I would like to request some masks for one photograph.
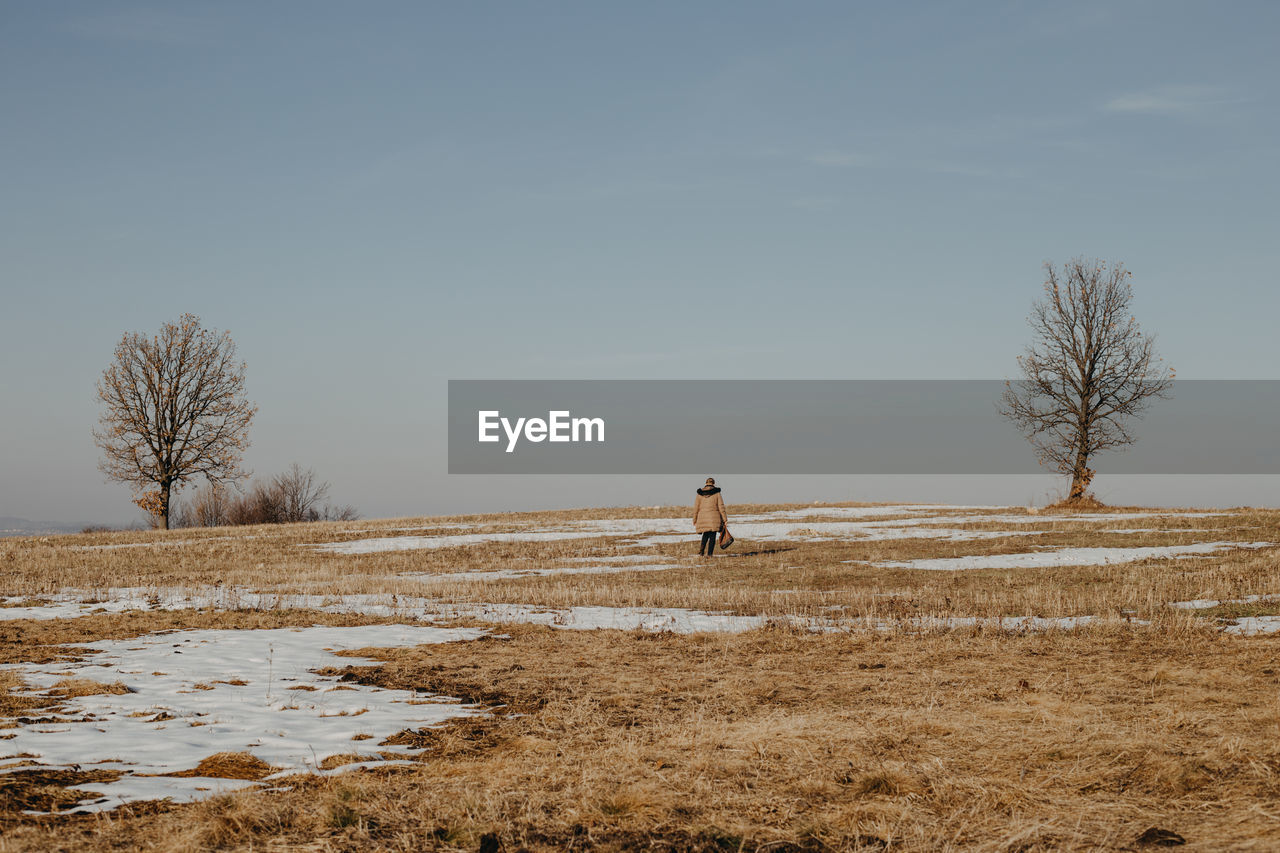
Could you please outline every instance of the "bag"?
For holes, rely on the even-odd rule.
[[[726,525],[721,527],[719,542],[720,549],[726,549],[734,543],[734,537],[730,534]]]

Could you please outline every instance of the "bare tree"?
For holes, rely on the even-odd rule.
[[[1042,464],[1072,476],[1068,502],[1083,501],[1095,473],[1090,464],[1097,453],[1127,446],[1136,441],[1127,421],[1145,411],[1152,398],[1166,398],[1175,373],[1156,355],[1153,336],[1143,334],[1129,308],[1132,297],[1131,275],[1120,263],[1109,269],[1104,262],[1076,258],[1059,270],[1047,263],[1043,299],[1034,303],[1029,321],[1036,339],[1018,360],[1024,379],[1006,385],[1000,408],[1002,414],[1016,424],[1032,443]]]
[[[180,527],[214,527],[228,524],[231,511],[236,499],[229,491],[228,487],[222,483],[210,482],[199,488],[186,500],[171,503],[171,526]]]
[[[248,442],[248,429],[257,409],[244,399],[245,363],[236,361],[236,348],[228,333],[204,329],[195,314],[184,314],[177,323],[166,323],[155,337],[149,339],[137,333],[126,333],[116,347],[114,359],[98,383],[98,398],[104,406],[93,438],[105,456],[99,466],[107,478],[131,484],[140,494],[136,501],[153,516],[161,529],[169,527],[170,503],[175,490],[194,477],[202,476],[210,483],[233,482],[245,475],[239,465]]]
[[[296,462],[286,471],[273,478],[270,489],[278,496],[279,512],[278,522],[316,521],[322,518],[322,502],[328,494],[329,484],[319,480],[312,469],[304,469]]]
[[[233,525],[275,524],[280,522],[283,514],[281,496],[272,484],[255,481],[248,488],[242,496],[231,504],[228,514],[228,522]]]
[[[328,521],[353,521],[360,518],[359,513],[355,507],[351,505],[333,506],[328,504],[322,513],[321,520]]]
[[[181,522],[195,526],[211,526],[215,524],[248,525],[358,519],[358,512],[349,505],[338,507],[322,503],[328,495],[329,484],[318,479],[313,469],[305,469],[295,462],[288,470],[265,481],[255,481],[237,497],[229,494],[218,485],[212,485],[195,493],[189,507],[183,507]]]

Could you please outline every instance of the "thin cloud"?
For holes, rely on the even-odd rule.
[[[857,152],[827,152],[807,157],[808,163],[823,167],[910,171],[994,179],[1018,179],[1025,177],[1021,171],[1004,165],[993,167],[952,160],[899,156],[879,157]],[[813,206],[813,199],[797,199],[792,202],[793,206]]]
[[[911,165],[911,168],[932,173],[979,178],[1007,180],[1017,180],[1025,177],[1024,173],[1019,169],[1007,166],[989,167],[958,162],[934,161],[922,161]]]
[[[196,17],[159,9],[113,9],[70,18],[65,24],[66,29],[77,36],[97,40],[130,42],[178,46],[202,43],[208,38],[206,22]]]
[[[859,152],[835,151],[829,151],[810,156],[809,162],[815,165],[834,167],[865,167],[873,164],[873,158]]]
[[[789,203],[790,207],[798,209],[815,211],[828,210],[835,208],[840,204],[839,200],[835,198],[823,196],[806,196],[792,199]]]
[[[1105,103],[1103,109],[1109,112],[1137,114],[1168,115],[1190,115],[1221,104],[1240,102],[1240,98],[1233,97],[1225,89],[1213,86],[1195,85],[1191,86],[1167,86],[1116,96]]]

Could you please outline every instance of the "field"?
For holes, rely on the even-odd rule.
[[[1280,849],[1280,510],[1029,511],[1020,507],[821,504],[806,506],[730,506],[734,547],[701,560],[684,506],[0,539],[0,852],[26,850],[818,850]]]

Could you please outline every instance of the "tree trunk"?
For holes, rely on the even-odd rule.
[[[1087,455],[1082,452],[1077,452],[1072,471],[1072,481],[1068,500],[1079,500],[1084,498],[1095,473],[1093,469],[1087,467]]]
[[[170,506],[171,494],[171,484],[166,482],[161,485],[160,490],[160,504],[158,518],[158,528],[164,530],[169,529]]]

